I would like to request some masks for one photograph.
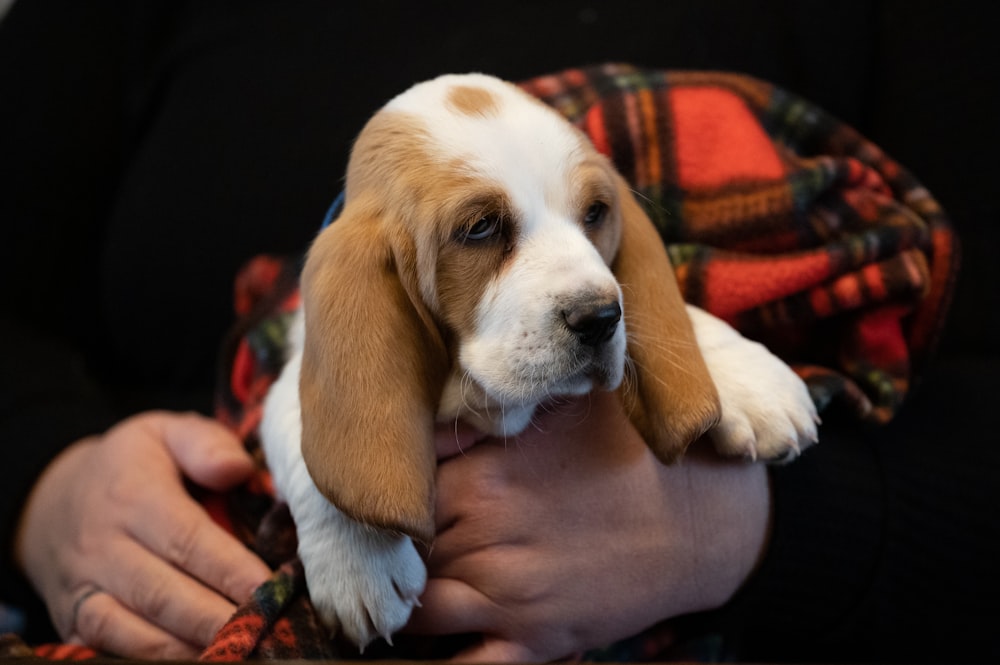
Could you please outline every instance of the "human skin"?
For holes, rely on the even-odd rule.
[[[449,460],[438,470],[437,537],[428,555],[429,584],[407,630],[431,635],[477,633],[483,638],[457,657],[463,661],[500,662],[548,661],[628,637],[664,619],[721,606],[741,587],[764,554],[770,518],[770,491],[764,466],[720,459],[710,447],[699,441],[678,464],[664,466],[649,452],[613,394],[599,393],[550,406],[524,434],[507,440],[480,440],[464,427],[438,429],[438,455]]]
[[[65,640],[89,645],[101,651],[134,658],[194,658],[253,589],[271,576],[267,566],[229,533],[217,526],[184,486],[185,479],[211,490],[225,491],[248,479],[254,466],[239,440],[220,424],[194,414],[149,412],[125,420],[103,435],[88,438],[71,445],[49,464],[34,486],[21,517],[15,548],[19,563],[47,605],[57,631]]]
[[[599,393],[547,406],[526,433],[508,440],[489,439],[460,424],[440,426],[435,434],[439,457],[437,519],[439,532],[428,557],[430,581],[407,631],[426,634],[481,633],[482,640],[458,656],[467,661],[547,661],[627,637],[663,619],[724,604],[749,576],[765,548],[771,501],[764,467],[722,460],[698,443],[680,463],[667,467],[652,456],[612,395]],[[45,601],[62,638],[132,658],[191,658],[198,654],[241,601],[271,574],[263,563],[209,518],[184,487],[184,479],[220,492],[245,481],[253,466],[238,440],[220,425],[197,415],[154,412],[128,419],[101,436],[81,440],[59,455],[39,478],[23,513],[17,541],[18,560]]]

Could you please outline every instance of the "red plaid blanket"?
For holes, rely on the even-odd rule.
[[[957,269],[957,242],[943,210],[911,174],[858,133],[805,100],[762,81],[736,74],[639,70],[624,64],[565,71],[527,81],[522,85],[583,129],[632,185],[666,242],[685,299],[732,323],[745,335],[763,342],[801,373],[821,411],[836,402],[860,417],[881,424],[894,415],[932,353],[945,316]],[[257,480],[238,492],[205,500],[216,515],[277,569],[275,577],[225,626],[203,656],[207,660],[347,657],[353,651],[325,638],[315,621],[295,553],[294,528],[282,506],[274,506],[264,465]],[[280,365],[287,321],[297,302],[297,261],[263,257],[252,262],[237,280],[237,308],[242,320],[223,363],[218,415],[255,449],[261,402]],[[672,653],[658,650],[656,631],[615,646],[610,653],[615,660],[670,658]],[[440,656],[440,649],[398,644],[393,657]]]

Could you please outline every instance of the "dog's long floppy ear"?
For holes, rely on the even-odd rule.
[[[665,248],[657,231],[634,197],[624,180],[619,178],[619,192],[623,221],[620,247],[612,267],[623,291],[629,356],[634,368],[633,381],[623,382],[622,398],[631,419],[656,456],[665,463],[673,462],[681,456],[689,444],[717,423],[721,413],[718,395],[701,354]]]
[[[348,207],[344,214],[318,236],[310,250],[303,273],[301,286],[305,320],[305,336],[300,379],[300,397],[302,413],[302,456],[317,487],[341,511],[360,522],[403,533],[428,544],[433,538],[435,454],[433,440],[433,421],[449,361],[439,333],[410,279],[415,274],[413,241],[403,233],[387,229],[380,221]]]

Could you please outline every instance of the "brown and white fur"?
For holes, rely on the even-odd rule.
[[[434,537],[434,423],[462,419],[491,434],[514,435],[529,425],[538,404],[555,396],[578,395],[594,390],[618,390],[631,418],[655,454],[666,463],[676,460],[690,442],[708,431],[720,452],[755,459],[787,459],[816,439],[815,411],[803,384],[784,363],[719,320],[682,302],[662,242],[622,178],[582,134],[555,112],[512,85],[484,75],[446,76],[415,86],[389,102],[365,127],[351,152],[343,214],[313,242],[302,277],[302,311],[292,330],[288,363],[268,396],[262,427],[264,448],[278,493],[288,504],[298,529],[299,549],[312,599],[323,621],[363,646],[379,635],[388,638],[406,622],[425,584],[426,572],[413,540],[430,544]]]

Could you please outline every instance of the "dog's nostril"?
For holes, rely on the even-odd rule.
[[[567,327],[576,334],[580,342],[589,346],[595,346],[604,342],[612,337],[622,314],[621,307],[617,301],[596,305],[584,305],[565,310],[563,314]]]

